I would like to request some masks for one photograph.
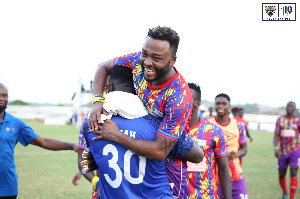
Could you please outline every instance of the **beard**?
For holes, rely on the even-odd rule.
[[[7,107],[5,104],[4,106],[0,106],[0,113],[4,112]]]
[[[144,75],[145,80],[148,82],[152,82],[162,78],[163,77],[170,71],[170,65],[171,59],[164,67],[163,69],[157,70],[156,68],[157,72],[156,76],[152,79],[146,78]],[[143,63],[142,65],[142,69],[144,72],[145,67]]]

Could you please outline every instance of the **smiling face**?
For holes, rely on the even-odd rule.
[[[230,110],[230,103],[226,97],[217,97],[215,101],[215,111],[216,111],[218,116],[223,116],[228,115],[228,111]]]
[[[4,85],[0,83],[0,113],[4,112],[5,108],[6,109],[8,101],[8,92],[7,88]]]
[[[144,45],[142,49],[142,53],[140,57],[140,62],[146,81],[151,82],[157,82],[157,84],[161,84],[161,85],[167,81],[168,81],[168,75],[170,71],[176,60],[176,56],[172,56],[172,51],[170,47],[170,45],[168,41],[159,40],[151,38],[152,37],[147,37],[145,41]]]

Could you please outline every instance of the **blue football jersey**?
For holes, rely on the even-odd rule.
[[[99,169],[99,177],[100,195],[101,199],[110,198],[168,198],[172,199],[170,187],[166,171],[166,160],[160,162],[137,155],[120,144],[114,142],[103,140],[95,141],[91,139],[99,135],[89,132],[84,134]],[[131,137],[139,139],[154,141],[157,133],[157,129],[160,123],[159,119],[153,116],[149,115],[135,119],[126,119],[117,115],[112,117],[112,119],[118,126],[121,132]]]

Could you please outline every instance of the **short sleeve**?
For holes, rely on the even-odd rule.
[[[247,142],[246,134],[245,132],[245,128],[243,124],[241,122],[237,121],[238,125],[239,133],[239,144],[242,144]]]
[[[171,151],[173,155],[183,156],[187,153],[192,149],[194,145],[194,141],[187,135],[185,129],[177,142]]]
[[[39,135],[35,132],[33,130],[29,125],[24,122],[25,121],[20,120],[19,127],[18,140],[23,146],[26,146],[33,140]]]
[[[215,126],[215,128],[211,130],[213,130],[215,131],[214,136],[214,141],[215,145],[214,152],[215,153],[217,157],[222,157],[228,154],[228,148],[226,142],[226,138],[225,138],[223,130],[219,127]]]

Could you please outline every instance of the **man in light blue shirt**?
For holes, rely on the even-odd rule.
[[[77,152],[77,145],[73,143],[63,142],[58,140],[46,138],[40,136],[32,130],[32,128],[23,121],[4,111],[7,107],[8,99],[8,89],[4,84],[0,83],[0,161],[1,159],[0,168],[0,198],[8,198],[13,199],[17,197],[18,191],[18,187],[17,183],[18,179],[16,171],[16,167],[14,159],[14,151],[15,145],[19,142],[24,146],[31,144],[39,146],[46,149],[53,150],[73,150]]]

